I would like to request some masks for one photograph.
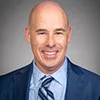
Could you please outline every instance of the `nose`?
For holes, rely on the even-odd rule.
[[[55,40],[53,35],[49,34],[48,33],[47,45],[52,48],[53,47],[55,46]]]

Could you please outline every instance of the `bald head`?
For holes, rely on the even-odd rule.
[[[45,2],[41,2],[35,6],[32,10],[30,14],[29,21],[29,26],[33,25],[34,23],[34,21],[37,21],[35,20],[43,15],[48,17],[48,19],[54,16],[59,16],[57,15],[62,16],[63,20],[65,21],[67,26],[69,25],[68,17],[63,8],[57,3],[53,1],[43,1]]]
[[[52,1],[44,1],[46,2],[42,2],[35,6],[36,7],[32,9],[29,20],[29,26],[30,27],[26,28],[26,38],[27,40],[31,45],[34,56],[35,61],[38,68],[44,73],[50,74],[53,73],[59,69],[62,65],[64,61],[67,49],[67,46],[70,41],[70,37],[71,29],[68,25],[68,18],[65,12],[61,6],[57,3]]]

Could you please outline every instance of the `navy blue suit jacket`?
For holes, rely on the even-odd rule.
[[[65,100],[100,100],[100,76],[95,74],[80,67],[72,63],[68,60],[68,76],[66,92],[65,96]],[[0,100],[28,100],[29,92],[29,85],[30,81],[33,68],[33,64],[32,63],[28,65],[27,66],[20,69],[7,74],[2,76],[0,76]]]

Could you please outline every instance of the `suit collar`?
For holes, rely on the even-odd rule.
[[[78,66],[71,63],[69,59],[68,60],[68,74],[67,87],[65,96],[65,100],[75,100],[73,99],[78,100],[80,100],[82,98],[82,94],[85,88],[87,82],[83,72],[79,66],[78,68]]]
[[[68,60],[68,71],[66,72],[68,72],[67,76],[68,74],[67,87],[65,96],[65,100],[75,100],[73,99],[77,100],[80,100],[82,96],[82,94],[86,86],[86,84],[87,82],[83,72],[80,67],[77,66],[71,63],[69,59]],[[20,71],[19,69],[14,76],[14,100],[28,100],[29,94],[29,87],[32,73],[33,69],[33,63],[30,64],[24,68],[23,67]]]
[[[14,100],[28,100],[29,91],[29,87],[31,78],[31,76],[33,69],[33,64],[32,63],[30,64],[29,65],[25,67],[20,70],[18,70],[14,76]]]

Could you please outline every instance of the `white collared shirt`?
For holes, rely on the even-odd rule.
[[[53,92],[55,100],[64,100],[65,96],[66,89],[67,87],[66,88],[67,84],[67,59],[65,56],[65,60],[63,65],[54,73],[48,76],[51,76],[56,80],[53,80],[50,85],[49,90]],[[45,74],[41,72],[35,64],[35,61],[33,61],[33,73],[31,77],[30,85],[29,96],[29,100],[40,100],[38,94],[38,89],[40,88],[42,81],[40,80]],[[47,76],[49,75],[45,75]]]

